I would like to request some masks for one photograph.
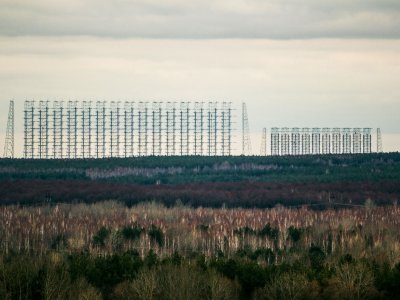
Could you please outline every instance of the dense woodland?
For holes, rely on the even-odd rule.
[[[66,204],[32,207],[4,206],[0,208],[0,299],[232,299],[400,299],[400,210],[397,206],[375,207],[370,200],[363,207],[317,211],[304,208],[290,209],[279,206],[272,209],[234,209],[190,208],[178,203],[172,209],[156,203],[142,204],[129,208],[115,201],[92,204]]]
[[[397,204],[400,194],[400,153],[385,154],[270,157],[154,157],[89,160],[0,160],[0,292],[0,299],[266,299],[400,299],[400,209]]]
[[[0,201],[4,204],[43,204],[43,202],[84,202],[89,203],[111,199],[122,201],[129,206],[145,201],[155,200],[171,207],[178,200],[185,204],[195,207],[258,207],[272,207],[279,203],[288,206],[293,206],[307,204],[322,208],[356,204],[362,205],[369,198],[379,205],[393,205],[400,197],[400,153],[377,153],[359,155],[338,155],[271,157],[247,157],[241,156],[227,157],[148,157],[117,159],[59,160],[16,160],[4,159],[0,160]]]

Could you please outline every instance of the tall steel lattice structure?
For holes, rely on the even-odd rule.
[[[195,102],[194,115],[193,117],[194,133],[193,141],[194,145],[194,155],[203,155],[204,153],[204,117],[205,119],[204,110],[204,103],[202,102]]]
[[[63,158],[63,146],[64,148],[63,140],[64,128],[63,119],[64,121],[63,114],[64,113],[63,106],[63,102],[58,101],[54,101],[56,102],[53,102],[52,121],[52,134],[53,138],[51,147],[53,151],[52,156],[52,158]]]
[[[166,155],[168,156],[172,156],[177,154],[176,151],[176,103],[174,102],[168,102],[167,104],[166,119]]]
[[[335,154],[340,154],[342,150],[341,151],[342,140],[341,129],[339,128],[333,128],[332,131],[332,153]]]
[[[343,146],[342,149],[342,153],[347,154],[348,154],[352,153],[352,149],[351,146],[352,142],[351,132],[351,128],[344,128],[342,131],[343,136],[342,137],[342,142]]]
[[[353,131],[353,153],[362,153],[362,141],[361,128],[354,128]]]
[[[106,156],[106,132],[107,128],[106,119],[107,121],[106,112],[106,105],[104,101],[97,101],[96,103],[95,120],[96,118],[95,131],[95,158],[101,158]],[[133,130],[132,129],[133,124],[133,120],[129,118],[132,114],[130,107],[125,107],[125,111],[128,115],[125,115],[125,122],[126,137],[125,154],[132,154],[133,145],[132,135]],[[128,136],[131,138],[130,140]]]
[[[372,151],[372,147],[371,130],[373,129],[369,128],[363,128],[362,135],[362,152],[365,153],[371,153]]]
[[[330,149],[331,143],[331,141],[330,128],[322,128],[321,139],[321,148],[322,154],[330,154],[331,152],[331,147]]]
[[[260,150],[260,155],[262,156],[266,156],[267,154],[267,128],[263,128],[262,133],[261,145]]]
[[[222,156],[230,156],[232,151],[232,124],[232,110],[231,103],[229,102],[223,102],[222,104],[222,108],[220,120],[221,130],[221,146]]]
[[[311,142],[310,129],[308,128],[302,128],[301,131],[301,154],[303,155],[307,155],[311,153]]]
[[[7,158],[14,158],[14,120],[15,122],[14,115],[14,102],[12,99],[9,104],[9,108],[7,124],[7,125],[4,148],[4,152],[3,156]]]
[[[301,142],[300,129],[298,128],[292,128],[291,133],[291,144],[290,142],[291,148],[291,153],[289,154],[296,155],[300,155],[301,153]]]
[[[279,148],[280,150],[280,132],[279,128],[275,127],[274,127],[272,128],[271,129],[271,136],[270,140],[271,148],[271,155],[275,156],[280,154]]]
[[[281,155],[289,155],[290,153],[290,129],[286,127],[285,127],[281,129],[280,134]]]
[[[321,153],[321,132],[320,128],[312,128],[312,154],[316,155]]]
[[[189,155],[190,133],[190,107],[188,102],[181,102],[180,105],[180,153],[179,153],[181,156],[185,156]],[[216,155],[216,151],[215,150],[214,155]]]
[[[203,102],[190,103],[186,102],[169,102],[165,104],[158,102],[122,102],[115,101],[108,103],[101,101],[69,101],[65,103],[61,101],[50,102],[46,101],[26,101],[24,108],[24,158],[54,159],[67,158],[71,159],[80,158],[84,159],[89,158],[177,155],[195,155],[228,156],[232,154],[232,108],[230,102],[209,102],[207,107]]]
[[[286,128],[288,127],[281,128],[273,127],[271,130],[271,155],[303,155],[312,154],[316,155],[321,154],[338,154],[361,153],[371,153],[371,128],[331,128],[312,128],[311,130],[308,128]]]
[[[377,128],[377,153],[382,153],[383,151],[383,146],[381,133],[381,129],[379,128]]]
[[[151,154],[154,156],[158,156],[162,155],[162,127],[163,123],[162,116],[162,103],[160,102],[153,102],[152,115],[152,127],[151,125],[152,131],[152,149]],[[128,156],[130,155],[125,155]]]
[[[246,103],[242,103],[242,155],[250,155],[252,151],[250,135],[249,123],[247,111]]]

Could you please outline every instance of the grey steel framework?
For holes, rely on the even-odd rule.
[[[321,142],[322,154],[330,154],[331,152],[330,144],[331,140],[330,132],[330,128],[322,128],[321,138]]]
[[[216,132],[217,128],[217,119],[216,115],[217,109],[217,103],[215,102],[209,102],[208,109],[208,155],[210,156],[214,156],[216,155],[217,145],[217,136]]]
[[[353,153],[361,153],[362,151],[362,141],[361,128],[354,128],[353,131]]]
[[[246,103],[242,103],[242,155],[250,155],[252,151],[251,141],[250,136],[249,122],[248,118],[247,109]]]
[[[7,124],[7,125],[4,148],[4,157],[10,158],[14,158],[14,121],[15,123],[14,114],[14,102],[12,99],[9,104],[9,108]]]
[[[342,139],[340,128],[333,128],[332,131],[332,153],[335,154],[339,154],[341,153],[341,149]]]
[[[275,127],[274,127],[272,128],[271,129],[271,150],[271,155],[279,155],[280,153],[279,148],[280,150],[280,133],[279,128]]]
[[[362,147],[363,153],[371,153],[372,144],[371,135],[371,128],[364,128],[362,132]]]
[[[194,155],[203,155],[204,153],[204,128],[205,130],[204,123],[205,118],[204,103],[202,102],[195,102],[194,113],[193,117],[194,127],[194,138],[193,136],[194,144]]]
[[[377,133],[377,153],[382,153],[383,151],[383,146],[382,142],[381,129],[379,128],[378,127],[376,131]]]
[[[221,146],[222,156],[230,156],[231,154],[232,149],[231,145],[232,141],[232,110],[231,103],[229,102],[223,102],[222,104],[222,108],[220,120],[221,124],[221,141],[222,145]],[[217,115],[218,117],[218,112]]]
[[[306,155],[310,154],[311,152],[311,142],[310,129],[308,128],[302,128],[301,131],[301,154]]]
[[[101,101],[69,101],[65,103],[61,101],[25,101],[24,112],[24,158],[56,159],[120,157],[172,155],[195,155],[228,156],[232,154],[232,106],[230,102],[211,102],[207,103],[199,102],[194,103],[184,102],[179,103],[169,102],[164,104],[160,102],[123,102],[115,101],[108,103]]]
[[[320,128],[313,128],[312,131],[312,154],[320,154],[321,148],[321,132]]]
[[[281,129],[280,136],[281,144],[280,142],[281,148],[281,155],[289,155],[290,153],[290,129],[286,127]]]
[[[53,117],[52,115],[54,125],[52,129],[53,130],[52,134],[53,138],[52,142],[53,144],[51,148],[53,149],[53,154],[52,152],[53,158],[54,158],[58,157],[63,158],[63,135],[64,133],[62,129],[63,104],[62,102],[56,101],[53,104]]]
[[[350,154],[352,151],[352,145],[351,140],[352,142],[351,133],[351,128],[343,128],[342,131],[342,136],[343,144],[342,153],[346,154]]]
[[[291,133],[291,154],[296,155],[300,155],[301,153],[301,144],[300,133],[300,129],[298,128],[292,128]]]
[[[352,129],[348,128],[312,128],[311,130],[308,128],[281,128],[273,127],[271,130],[271,155],[296,155],[319,154],[335,154],[358,153],[371,153],[371,128],[356,128]]]
[[[186,156],[189,155],[190,133],[190,110],[189,103],[187,102],[181,102],[180,105],[180,153],[178,153],[182,156]]]
[[[260,151],[260,155],[262,156],[266,156],[267,154],[267,128],[263,128],[262,131],[262,135]]]

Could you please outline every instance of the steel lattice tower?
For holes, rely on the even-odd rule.
[[[68,101],[67,114],[67,140],[68,138],[67,147],[67,157],[71,159],[76,158],[78,158],[78,106],[78,102],[76,101]]]
[[[217,154],[216,152],[217,146],[217,103],[215,102],[209,102],[208,105],[208,113],[207,111],[208,116],[207,121],[208,125],[207,127],[208,133],[207,131],[208,152],[208,156],[216,156]]]
[[[298,128],[292,128],[291,131],[291,150],[290,154],[295,155],[300,155],[301,153],[301,148],[300,129]]]
[[[321,129],[319,128],[312,128],[312,154],[320,154],[321,152]]]
[[[88,158],[92,157],[92,105],[91,101],[83,101],[82,103],[81,116],[81,126],[82,132],[81,137],[82,141],[81,144],[81,148],[82,158]]]
[[[362,152],[365,153],[371,153],[371,145],[372,147],[371,140],[371,128],[363,128],[362,135],[362,148],[363,148]]]
[[[63,102],[61,101],[54,101],[53,103],[52,120],[52,133],[53,141],[51,146],[52,150],[52,157],[55,158],[63,158],[64,156],[64,128],[63,119],[64,121],[63,112],[64,114],[63,106]]]
[[[311,142],[310,129],[308,128],[302,128],[301,133],[301,154],[306,155],[310,154],[311,146]]]
[[[138,113],[138,139],[139,137],[138,144],[138,155],[141,156],[147,156],[148,154],[148,116],[149,118],[148,109],[148,102],[139,102]]]
[[[202,102],[196,102],[195,105],[193,123],[194,121],[194,155],[203,155],[204,153],[204,107],[203,109],[204,103]]]
[[[362,152],[362,140],[361,129],[359,128],[353,128],[353,153],[358,154]]]
[[[271,129],[271,137],[270,141],[271,145],[271,155],[279,155],[280,153],[280,139],[279,128],[275,127],[274,127],[272,128]]]
[[[231,111],[232,111],[230,102],[223,102],[222,105],[221,116],[220,120],[221,126],[221,155],[224,156],[230,156],[231,154],[231,130],[232,132],[231,125]]]
[[[349,128],[344,128],[342,131],[342,145],[343,143],[342,153],[346,154],[350,154],[352,151],[352,140],[351,129]]]
[[[242,155],[250,155],[252,151],[250,135],[249,123],[247,111],[246,103],[242,103]]]
[[[106,156],[106,118],[107,120],[106,113],[106,109],[105,102],[103,101],[97,101],[96,104],[96,111],[95,115],[96,129],[95,135],[96,137],[96,152],[95,154],[96,158],[102,158]]]
[[[166,134],[166,154],[167,156],[171,156],[176,155],[176,103],[174,102],[167,102],[166,119],[165,126],[166,126],[165,130]]]
[[[330,154],[331,152],[331,137],[330,132],[331,132],[330,128],[322,128],[321,145],[322,143],[322,154]]]
[[[187,156],[189,153],[190,137],[189,139],[190,123],[190,112],[189,103],[187,102],[181,102],[180,105],[180,155],[183,156]]]
[[[39,104],[39,109],[38,114],[39,122],[38,126],[39,130],[38,138],[39,136],[39,158],[41,159],[45,159],[49,158],[49,106],[49,102],[47,101],[40,101]]]
[[[266,156],[267,154],[267,129],[265,128],[263,128],[262,133],[262,137],[260,151],[260,155],[262,156]]]
[[[332,153],[335,154],[340,154],[342,150],[341,143],[342,145],[341,133],[341,129],[339,128],[333,128],[332,131]]]
[[[151,155],[156,156],[160,156],[162,152],[162,110],[161,103],[159,102],[153,102],[152,105],[152,127],[152,144]]]
[[[383,151],[383,146],[382,142],[381,129],[379,128],[377,128],[377,153],[382,153]]]
[[[25,101],[24,106],[24,158],[34,158],[34,144],[35,140],[34,119],[35,121],[34,114],[35,106],[33,101]]]
[[[283,128],[281,128],[281,132],[280,137],[281,141],[280,145],[281,147],[280,151],[281,155],[290,155],[290,132],[289,128],[285,127]]]
[[[10,158],[14,158],[14,107],[14,102],[12,99],[9,104],[9,110],[8,114],[7,127],[5,139],[4,152],[4,157]]]

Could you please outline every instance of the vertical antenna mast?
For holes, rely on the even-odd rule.
[[[382,153],[383,151],[382,139],[381,134],[381,129],[379,128],[377,128],[377,153]]]
[[[13,158],[14,158],[14,101],[10,100],[8,117],[7,126],[4,149],[4,157]]]
[[[243,102],[242,105],[242,155],[250,155],[251,153],[251,143],[249,130],[249,126],[247,110],[246,103]]]
[[[266,156],[267,154],[267,129],[265,128],[263,128],[262,135],[261,147],[260,154],[262,156]]]

